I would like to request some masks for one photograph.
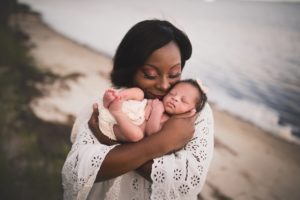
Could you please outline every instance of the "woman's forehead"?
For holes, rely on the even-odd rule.
[[[151,54],[147,60],[146,59],[145,65],[154,66],[158,69],[156,70],[163,70],[165,66],[166,67],[169,69],[177,65],[180,65],[181,68],[181,56],[180,51],[176,43],[174,42],[169,42],[169,43],[162,47],[156,50]]]

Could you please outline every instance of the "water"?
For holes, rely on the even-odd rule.
[[[93,0],[20,0],[26,2],[42,14],[45,21],[58,31],[73,39],[89,46],[99,51],[112,56],[122,37],[133,24],[144,19],[158,18],[170,21],[185,31],[189,36],[193,45],[193,54],[184,71],[184,77],[199,77],[210,88],[209,99],[220,108],[251,122],[260,127],[285,139],[299,143],[300,139],[300,40],[300,2],[238,1],[164,0],[145,1],[135,0],[122,1]]]

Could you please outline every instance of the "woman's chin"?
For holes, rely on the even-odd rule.
[[[163,99],[165,95],[160,95],[154,94],[150,92],[146,91],[144,91],[145,97],[145,98],[150,99],[157,99],[162,100]]]

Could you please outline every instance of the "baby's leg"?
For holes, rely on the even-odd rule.
[[[116,96],[116,91],[112,89],[109,89],[105,91],[103,98],[103,106],[108,109],[111,103],[116,99],[117,95]]]

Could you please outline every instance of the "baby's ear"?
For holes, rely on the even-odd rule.
[[[194,108],[190,110],[191,117],[192,116],[195,114],[196,114],[196,109]]]

